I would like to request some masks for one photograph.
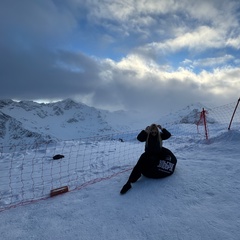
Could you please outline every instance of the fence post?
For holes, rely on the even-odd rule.
[[[204,107],[202,111],[203,112],[201,112],[199,121],[197,123],[197,129],[198,127],[198,126],[201,122],[203,119],[203,122],[205,130],[205,136],[207,141],[208,139],[208,133],[207,126],[206,115],[207,111],[205,111]]]
[[[203,107],[202,114],[203,112],[202,116],[203,114],[203,119],[205,131],[206,140],[208,140],[208,134],[207,125],[206,116],[206,112],[204,108]]]
[[[235,108],[232,116],[229,124],[228,130],[230,130],[231,125],[236,111],[239,103],[240,102],[240,98],[239,98]]]

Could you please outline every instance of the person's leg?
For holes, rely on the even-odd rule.
[[[147,157],[146,153],[143,153],[140,157],[137,163],[134,167],[129,177],[129,182],[134,183],[141,177],[142,170],[147,159]]]
[[[131,183],[135,183],[141,176],[142,169],[144,164],[146,160],[146,155],[144,152],[139,159],[137,163],[134,167],[131,173],[127,182],[123,187],[120,192],[122,194],[126,193],[131,187]]]
[[[128,181],[122,188],[120,192],[120,194],[125,194],[130,188],[131,190],[131,186],[132,187],[130,182]]]

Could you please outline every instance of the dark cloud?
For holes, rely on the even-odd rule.
[[[1,84],[0,95],[4,98],[24,98],[28,99],[49,98],[65,98],[77,94],[84,94],[92,91],[97,85],[98,66],[97,62],[86,56],[80,53],[74,53],[63,51],[58,51],[52,52],[45,49],[36,49],[25,51],[16,51],[9,49],[1,49],[0,70]]]

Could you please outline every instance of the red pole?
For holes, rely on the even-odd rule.
[[[231,119],[230,122],[228,129],[229,131],[232,123],[232,121],[233,119],[239,103],[240,102],[240,98],[239,98],[234,111]]]
[[[208,139],[208,135],[207,126],[206,115],[206,111],[204,109],[204,107],[202,112],[203,114],[203,118],[205,130],[205,134],[207,141]]]

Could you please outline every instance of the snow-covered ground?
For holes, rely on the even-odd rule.
[[[188,131],[184,134],[177,134],[185,131],[173,131],[187,125],[169,126],[173,136],[163,143],[168,148],[176,155],[178,162],[175,172],[171,177],[158,180],[148,179],[144,177],[134,184],[132,189],[124,195],[118,194],[129,175],[129,171],[73,191],[51,198],[0,212],[0,229],[1,239],[8,240],[26,240],[30,239],[39,240],[45,239],[58,240],[64,239],[99,240],[105,239],[154,240],[158,239],[171,240],[177,239],[182,240],[227,240],[239,240],[240,214],[239,210],[240,188],[240,175],[239,150],[240,134],[239,130],[228,130],[220,125],[211,126],[211,136],[210,140],[197,139],[195,135]],[[108,176],[132,166],[137,160],[139,152],[128,159],[124,156],[120,156],[115,164],[108,169]],[[137,148],[140,152],[144,149],[144,145],[140,143]],[[123,144],[136,145],[134,141],[127,141]],[[1,157],[1,165],[5,165],[5,159]],[[109,143],[109,153],[113,152]],[[100,158],[93,155],[95,160]],[[107,156],[105,152],[101,152],[105,154],[103,159]],[[88,145],[94,147],[97,145]]]

